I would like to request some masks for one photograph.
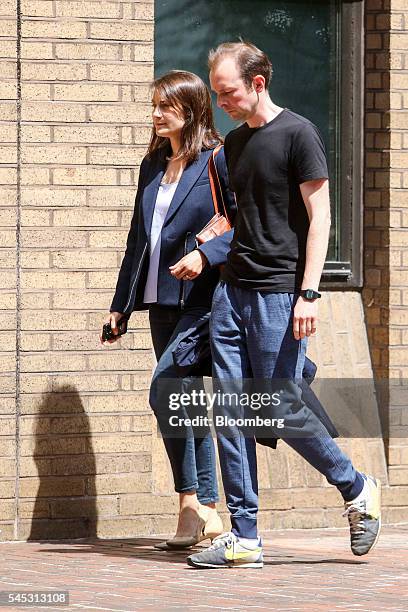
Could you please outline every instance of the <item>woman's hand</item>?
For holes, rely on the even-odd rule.
[[[189,253],[181,259],[175,264],[169,267],[170,273],[179,280],[193,280],[202,272],[207,262],[205,255],[198,249],[196,249]]]
[[[112,312],[103,320],[103,325],[110,323],[112,331],[115,337],[109,340],[103,341],[102,338],[102,331],[99,336],[101,344],[105,345],[106,344],[111,344],[117,341],[121,337],[118,334],[117,322],[124,316],[122,313],[116,312]]]

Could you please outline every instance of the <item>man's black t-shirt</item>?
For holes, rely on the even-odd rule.
[[[222,273],[223,280],[246,289],[263,290],[271,292],[293,292],[300,289],[304,272],[307,236],[309,225],[307,211],[300,192],[300,183],[329,177],[323,140],[316,127],[308,120],[284,108],[282,112],[270,122],[258,128],[250,128],[246,123],[226,135],[225,149],[231,189],[236,193],[238,211],[234,226],[234,236],[227,262]]]

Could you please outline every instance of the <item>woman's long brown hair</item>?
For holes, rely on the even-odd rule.
[[[201,151],[211,149],[222,143],[222,138],[214,126],[210,92],[204,82],[198,76],[191,72],[175,70],[165,74],[154,81],[151,86],[152,92],[158,95],[160,99],[173,106],[182,110],[185,123],[181,132],[181,147],[177,154],[171,159],[184,159],[187,163],[197,160]],[[157,136],[153,126],[147,154],[151,156],[154,151],[168,146],[169,139]]]

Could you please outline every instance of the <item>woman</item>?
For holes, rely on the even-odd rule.
[[[182,340],[209,318],[212,296],[219,277],[219,265],[225,263],[232,232],[228,232],[197,247],[195,237],[215,214],[209,180],[208,165],[214,150],[222,141],[214,126],[209,91],[201,79],[190,72],[173,71],[152,82],[153,129],[148,152],[141,165],[134,212],[110,313],[105,322],[110,323],[114,334],[118,333],[117,324],[124,315],[127,319],[133,310],[148,309],[153,345],[157,360],[150,391],[150,403],[158,421],[172,469],[175,489],[179,494],[180,509],[176,536],[167,542],[168,546],[181,548],[190,546],[206,538],[213,538],[222,533],[222,522],[215,509],[218,498],[214,444],[207,424],[194,429],[182,420],[190,416],[206,417],[206,406],[188,407],[180,406],[177,411],[170,409],[170,396],[189,389],[190,379],[180,377],[175,367],[172,353]],[[227,171],[222,148],[215,159],[228,219],[235,217],[235,200],[228,188]],[[107,342],[118,340],[117,336]]]

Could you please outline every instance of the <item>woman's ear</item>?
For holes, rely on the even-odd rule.
[[[185,124],[190,125],[193,121],[193,112],[190,108],[186,108],[183,113],[184,117]]]

